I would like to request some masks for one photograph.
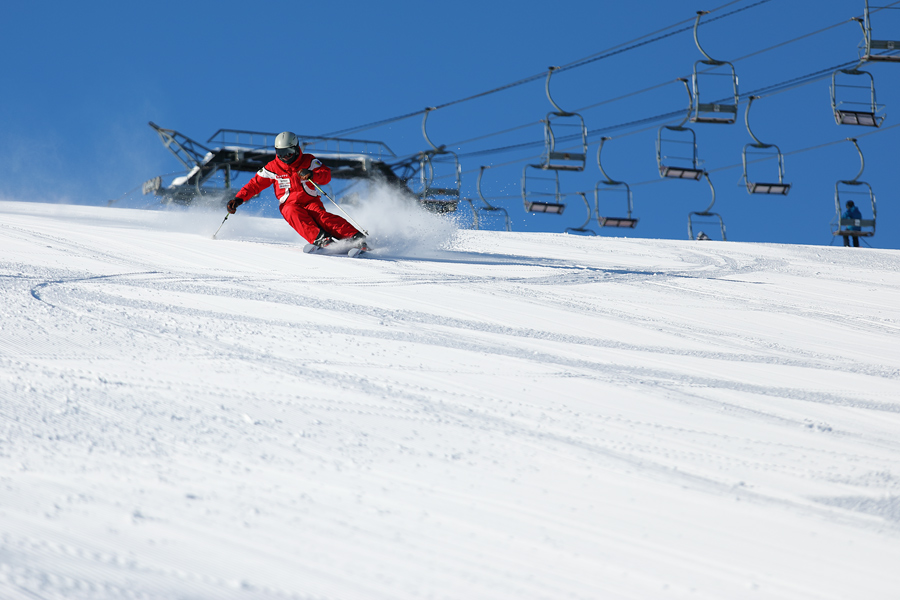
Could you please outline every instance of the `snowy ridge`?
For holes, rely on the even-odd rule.
[[[378,598],[789,598],[895,598],[900,586],[900,264],[900,251],[708,242],[595,238],[548,234],[455,231],[443,224],[414,224],[428,239],[371,228],[376,245],[367,260],[327,260],[301,253],[303,243],[282,221],[237,214],[212,241],[221,213],[163,212],[0,201],[0,598]]]

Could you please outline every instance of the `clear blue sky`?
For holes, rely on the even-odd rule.
[[[554,7],[546,2],[461,0],[456,2],[345,2],[334,5],[294,2],[155,2],[14,3],[5,7],[0,29],[3,91],[0,97],[0,198],[103,204],[158,174],[171,173],[181,168],[147,124],[150,120],[203,142],[219,128],[322,134],[382,120],[461,99],[544,73],[549,65],[569,65],[692,18],[698,10],[714,10],[709,19],[743,8],[748,9],[700,28],[700,43],[713,58],[734,62],[744,94],[853,61],[862,32],[850,18],[863,15],[863,0],[768,0],[692,2],[665,0],[622,2],[575,0]],[[750,122],[761,141],[777,144],[786,155],[786,180],[794,185],[789,196],[750,196],[740,184],[741,148],[751,140],[743,124],[743,101],[736,125],[695,124],[700,155],[717,189],[715,209],[724,218],[730,241],[829,244],[835,180],[853,178],[860,168],[856,150],[842,139],[857,136],[867,161],[863,179],[872,185],[878,200],[878,231],[870,244],[882,248],[900,248],[900,153],[900,100],[900,64],[866,65],[875,79],[878,100],[888,115],[881,129],[835,125],[830,106],[830,77],[765,97],[754,104]],[[431,113],[429,136],[463,155],[463,193],[473,197],[480,165],[495,165],[485,177],[484,193],[509,210],[515,231],[558,231],[583,224],[586,214],[579,198],[570,196],[564,216],[526,215],[519,195],[522,165],[535,161],[541,147],[467,157],[478,151],[543,140],[540,121],[551,108],[540,79]],[[553,78],[552,93],[563,109],[581,111],[591,135],[587,170],[563,176],[563,192],[590,191],[601,177],[594,158],[603,129],[686,108],[687,94],[674,79],[690,76],[695,61],[702,58],[689,30],[645,46],[557,73]],[[643,125],[609,131],[603,159],[610,176],[633,184],[635,216],[641,220],[636,230],[603,230],[603,235],[684,239],[688,213],[706,208],[712,196],[705,182],[659,180],[655,146],[659,121]],[[348,135],[384,141],[401,157],[427,148],[418,116]],[[900,40],[900,9],[875,14],[876,37]],[[771,179],[772,162],[758,164],[760,179]],[[760,51],[834,25],[826,31],[756,54]]]

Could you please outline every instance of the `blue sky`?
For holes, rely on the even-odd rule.
[[[587,64],[558,72],[552,79],[553,98],[566,110],[579,110],[592,133],[585,172],[561,175],[563,192],[592,192],[601,177],[595,158],[600,135],[610,135],[602,157],[608,175],[632,184],[636,230],[601,230],[602,235],[686,239],[688,212],[706,209],[712,197],[706,182],[660,180],[656,162],[657,121],[621,129],[619,125],[687,108],[687,95],[676,78],[689,76],[700,55],[689,30],[600,60],[605,52],[653,33],[664,34],[690,24],[697,10],[714,10],[705,20],[729,14],[700,28],[701,45],[715,59],[733,61],[743,94],[820,72],[826,77],[792,89],[764,92],[751,113],[754,134],[785,152],[786,180],[794,185],[788,196],[749,196],[741,184],[741,150],[751,139],[743,124],[744,98],[734,125],[695,124],[699,154],[716,187],[715,211],[724,218],[729,241],[830,244],[835,180],[854,178],[860,167],[855,148],[843,139],[857,136],[867,164],[861,179],[871,184],[878,200],[878,230],[871,246],[900,249],[898,142],[900,118],[900,64],[867,64],[887,117],[880,129],[835,124],[830,108],[830,69],[854,60],[862,31],[850,18],[863,15],[863,0],[745,0],[702,3],[666,0],[623,2],[574,0],[553,8],[545,2],[454,2],[343,2],[335,10],[321,4],[276,1],[255,6],[242,2],[70,3],[15,3],[4,8],[0,31],[4,93],[0,97],[0,198],[104,205],[157,174],[173,174],[181,168],[147,124],[150,120],[203,142],[219,128],[323,134],[379,121],[469,97],[545,73],[549,65]],[[540,145],[502,153],[490,150],[543,140],[541,121],[550,109],[541,76],[525,84],[439,109],[428,116],[428,135],[462,155],[464,195],[474,197],[479,166],[492,166],[485,176],[484,193],[509,211],[514,231],[560,231],[583,224],[587,214],[579,197],[570,196],[563,216],[526,214],[519,192],[523,165],[537,161]],[[383,141],[402,157],[427,148],[418,115],[347,135]],[[890,9],[874,14],[876,37],[900,40],[900,10]],[[758,164],[760,179],[771,179],[772,161]],[[275,199],[266,194],[262,214],[271,214]]]

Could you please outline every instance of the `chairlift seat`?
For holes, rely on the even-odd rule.
[[[701,169],[660,165],[659,169],[662,177],[666,178],[689,179],[698,180],[702,179],[705,171]]]
[[[561,203],[535,201],[526,203],[527,212],[555,214],[562,214],[566,205]]]
[[[791,185],[790,183],[760,183],[748,182],[747,187],[750,194],[773,194],[788,195]]]
[[[835,118],[838,124],[846,124],[875,127],[879,127],[882,120],[878,118],[874,112],[864,111],[840,110],[835,108]]]
[[[635,228],[635,227],[639,219],[631,218],[623,218],[603,217],[599,217],[599,223],[601,227]]]

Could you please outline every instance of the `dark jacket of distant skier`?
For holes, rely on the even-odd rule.
[[[841,214],[842,219],[862,219],[862,214],[858,207],[856,207],[854,201],[848,200],[846,204],[846,210]],[[845,231],[861,231],[861,226],[851,225],[845,228]],[[844,246],[851,246],[850,236],[844,234],[843,238]],[[853,236],[852,245],[855,247],[859,247],[859,236]]]
[[[319,246],[329,245],[334,239],[353,238],[357,240],[365,237],[346,220],[339,216],[326,211],[320,198],[322,193],[313,183],[323,187],[331,181],[331,170],[311,154],[303,154],[296,135],[290,132],[284,132],[275,138],[276,158],[264,166],[236,194],[228,204],[228,212],[234,214],[236,208],[274,184],[274,192],[279,201],[279,209],[285,220],[307,241]]]
[[[847,207],[842,216],[843,219],[854,219],[852,220],[862,219],[862,214],[858,207],[856,207],[852,200],[847,202]],[[849,226],[845,229],[852,231],[859,231],[862,229],[858,226]]]

